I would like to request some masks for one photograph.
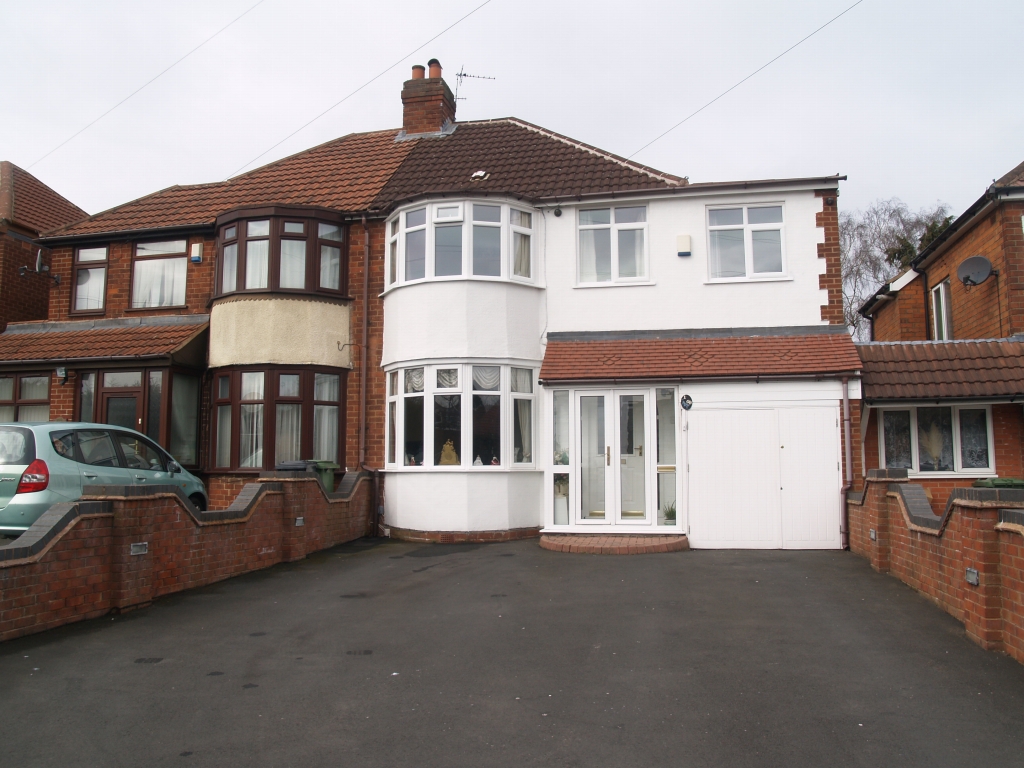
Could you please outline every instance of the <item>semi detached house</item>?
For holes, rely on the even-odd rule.
[[[548,532],[686,534],[694,547],[837,548],[843,544],[841,497],[852,476],[848,403],[860,400],[858,355],[842,319],[837,202],[839,176],[700,184],[646,167],[514,118],[456,123],[454,99],[435,59],[404,83],[402,129],[349,135],[220,183],[172,187],[45,234],[54,276],[47,321],[14,323],[0,337],[0,406],[59,419],[92,420],[137,427],[207,479],[213,506],[226,504],[244,483],[284,462],[305,459],[336,461],[346,472],[377,471],[382,525],[392,536],[432,540],[505,539]],[[20,400],[28,379],[33,400]]]

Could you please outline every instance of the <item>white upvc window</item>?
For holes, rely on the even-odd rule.
[[[879,410],[878,420],[879,462],[884,469],[907,469],[911,474],[930,475],[945,474],[990,475],[995,472],[994,445],[990,405],[938,405],[898,407],[887,407]]]
[[[534,250],[536,213],[498,201],[456,200],[419,205],[400,212],[387,222],[386,270],[388,287],[424,280],[478,279],[535,282],[536,256]]]
[[[609,283],[627,283],[647,280],[647,209],[645,205],[623,206],[583,209],[578,212],[578,243],[579,247],[578,278],[580,284]]]
[[[939,341],[953,340],[953,332],[951,302],[951,288],[949,279],[940,283],[931,290],[931,300],[933,339]]]
[[[783,208],[781,204],[764,203],[760,204],[708,208],[708,230],[709,278],[713,280],[745,280],[763,278],[777,278],[785,275],[785,240]]]
[[[388,390],[387,463],[390,467],[424,467],[442,471],[448,468],[535,468],[534,440],[536,433],[536,369],[504,364],[447,362],[392,370],[387,373]]]

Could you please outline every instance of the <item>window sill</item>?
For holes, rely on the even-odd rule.
[[[497,466],[472,466],[468,467],[458,466],[412,466],[390,465],[385,467],[384,471],[391,473],[422,473],[445,474],[468,474],[504,472],[543,472],[543,470],[531,465]]]
[[[578,283],[572,287],[575,289],[589,289],[612,288],[641,287],[649,287],[658,285],[653,281],[632,281],[628,282],[624,281],[620,282],[610,281],[605,282],[591,283]]]
[[[788,276],[771,276],[773,277],[739,278],[733,278],[711,279],[704,281],[704,285],[731,284],[764,283],[777,282],[791,282],[795,278]]]
[[[377,297],[382,297],[393,291],[407,287],[458,282],[473,282],[496,283],[521,286],[526,288],[543,289],[544,286],[534,281],[521,278],[511,278],[491,276],[465,276],[458,275],[429,278],[424,278],[417,280],[400,283],[395,283],[388,286]]]
[[[962,479],[967,480],[993,478],[998,476],[994,470],[978,470],[970,472],[965,471],[961,472],[950,471],[932,472],[908,471],[908,480],[914,480],[939,479]]]
[[[148,307],[128,307],[124,309],[124,313],[151,313],[174,314],[183,314],[187,313],[189,309],[187,305],[174,305],[172,306]]]

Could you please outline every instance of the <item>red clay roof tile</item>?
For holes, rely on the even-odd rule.
[[[89,214],[57,193],[28,172],[8,161],[2,161],[0,165],[0,218],[7,219],[38,233],[84,219]]]
[[[148,325],[124,327],[93,328],[78,330],[42,331],[35,333],[22,324],[12,324],[9,328],[18,326],[19,332],[0,334],[0,361],[21,362],[47,362],[105,358],[113,360],[167,356],[206,329],[207,324],[167,325]]]

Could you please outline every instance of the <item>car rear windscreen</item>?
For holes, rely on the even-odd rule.
[[[0,426],[0,465],[28,465],[35,459],[35,449],[33,433],[27,428],[7,426]]]

